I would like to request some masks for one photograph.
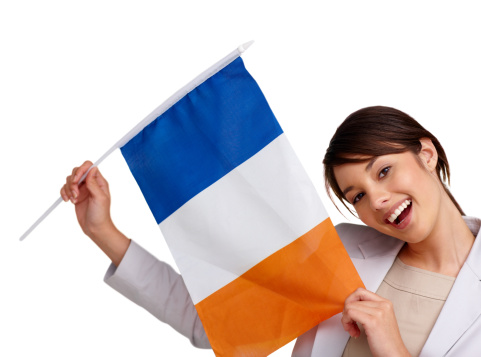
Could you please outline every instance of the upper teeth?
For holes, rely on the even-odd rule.
[[[409,200],[405,200],[394,212],[388,219],[391,223],[400,215],[402,211],[407,208],[407,206],[411,204],[411,201]]]

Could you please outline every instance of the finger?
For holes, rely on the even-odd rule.
[[[77,168],[74,168],[72,172],[72,183],[78,183],[79,181],[83,176],[90,168],[93,164],[91,161],[87,160],[81,166]]]
[[[392,304],[389,300],[384,300],[379,302],[369,301],[359,301],[348,304],[343,312],[343,317],[341,321],[345,330],[350,331],[350,325],[354,321],[363,325],[366,330],[366,332],[372,328],[387,327],[392,326],[391,321],[395,320],[395,316]]]
[[[77,199],[79,195],[79,190],[78,185],[79,184],[71,182],[73,181],[73,175],[67,177],[67,182],[65,186],[66,188],[66,192],[69,198],[72,202],[72,203],[76,203],[76,199]]]
[[[92,170],[92,171],[95,170],[93,173],[93,175],[96,180],[98,185],[103,192],[109,197],[110,197],[110,194],[108,182],[101,173],[99,169],[96,167],[95,166]]]
[[[373,305],[368,305],[364,302],[357,304],[350,304],[344,311],[343,319],[344,318],[343,322],[347,324],[352,323],[352,321],[363,324],[363,326],[368,319],[382,319],[386,312],[381,305],[371,306]]]
[[[348,332],[352,337],[358,337],[360,334],[359,324],[364,326],[366,329],[366,325],[371,326],[373,322],[378,321],[382,314],[379,308],[371,306],[366,306],[366,302],[360,302],[356,304],[350,304],[343,312],[341,320],[344,330]]]
[[[352,337],[358,337],[360,333],[359,329],[358,324],[363,326],[367,336],[369,337],[371,331],[379,331],[379,329],[385,329],[386,325],[385,321],[383,321],[381,312],[368,311],[360,309],[351,309],[343,315],[347,317],[341,320],[344,330],[348,332]]]
[[[343,326],[344,330],[348,332],[350,336],[356,338],[360,336],[360,330],[355,320],[347,313],[343,312],[342,315],[341,322]]]
[[[353,294],[346,299],[343,312],[344,316],[346,316],[345,321],[348,322],[347,317],[357,322],[364,323],[363,321],[359,320],[359,313],[363,316],[370,316],[378,318],[382,318],[383,316],[387,315],[393,311],[392,302],[366,290],[365,291],[356,293]]]
[[[357,337],[361,334],[357,323],[365,324],[368,319],[379,314],[380,307],[386,300],[380,297],[376,294],[362,288],[359,288],[349,296],[345,301],[343,314],[341,321],[344,329],[353,337]]]
[[[79,196],[79,182],[82,177],[88,170],[93,164],[89,161],[85,161],[80,167],[75,167],[72,171],[72,175],[67,178],[67,193],[70,193],[69,196],[72,202],[76,203]]]
[[[93,197],[97,199],[109,198],[109,193],[107,185],[107,181],[101,176],[100,172],[97,167],[93,167],[87,175],[85,182],[88,190]]]
[[[370,309],[380,309],[387,308],[388,303],[387,299],[382,301],[355,301],[345,304],[345,309],[343,310],[352,309],[365,309],[366,311]]]
[[[71,199],[73,198],[71,188],[71,176],[67,176],[66,178],[66,182],[62,188],[64,192],[67,199]]]
[[[61,187],[60,194],[64,202],[67,202],[69,200],[69,196],[67,194],[65,189],[65,185]]]
[[[384,301],[384,299],[379,296],[378,295],[363,288],[358,288],[355,292],[348,296],[348,297],[345,301],[345,305],[352,302],[357,301]]]
[[[71,177],[74,178],[75,176],[76,171],[80,168],[78,167],[74,167],[72,170],[72,172]]]

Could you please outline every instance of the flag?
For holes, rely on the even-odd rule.
[[[320,322],[341,311],[346,297],[358,287],[363,285],[343,246],[313,185],[300,163],[256,82],[246,70],[242,59],[238,55],[220,64],[203,78],[197,79],[198,84],[166,109],[121,147],[121,151],[165,238],[198,312],[214,352],[219,356],[265,356],[291,341]]]

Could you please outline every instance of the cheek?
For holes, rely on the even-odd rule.
[[[438,189],[437,178],[431,174],[425,171],[415,173],[417,174],[412,176],[407,180],[406,184],[415,189],[417,194],[422,196],[426,196],[426,195],[432,199],[436,194],[439,190]]]
[[[356,210],[357,215],[360,220],[365,224],[372,227],[375,223],[375,219],[374,215],[372,211],[369,207],[358,207]]]
[[[413,170],[407,175],[401,175],[405,177],[396,178],[396,189],[393,185],[393,192],[409,195],[412,199],[417,208],[416,209],[417,214],[423,217],[422,222],[430,222],[433,215],[436,215],[437,209],[441,204],[441,197],[438,178],[437,177],[421,168],[418,170]]]
[[[395,192],[418,196],[425,194],[432,193],[433,187],[435,186],[432,175],[423,168],[417,166],[416,169],[404,170],[402,175],[396,175],[394,179],[389,183],[389,188],[388,188],[391,192]],[[417,197],[412,197],[415,199]]]

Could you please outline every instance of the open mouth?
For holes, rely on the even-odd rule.
[[[411,202],[410,200],[405,200],[391,215],[391,216],[386,219],[387,223],[398,225],[403,222],[405,218],[409,215],[409,211],[410,212],[412,207]]]

